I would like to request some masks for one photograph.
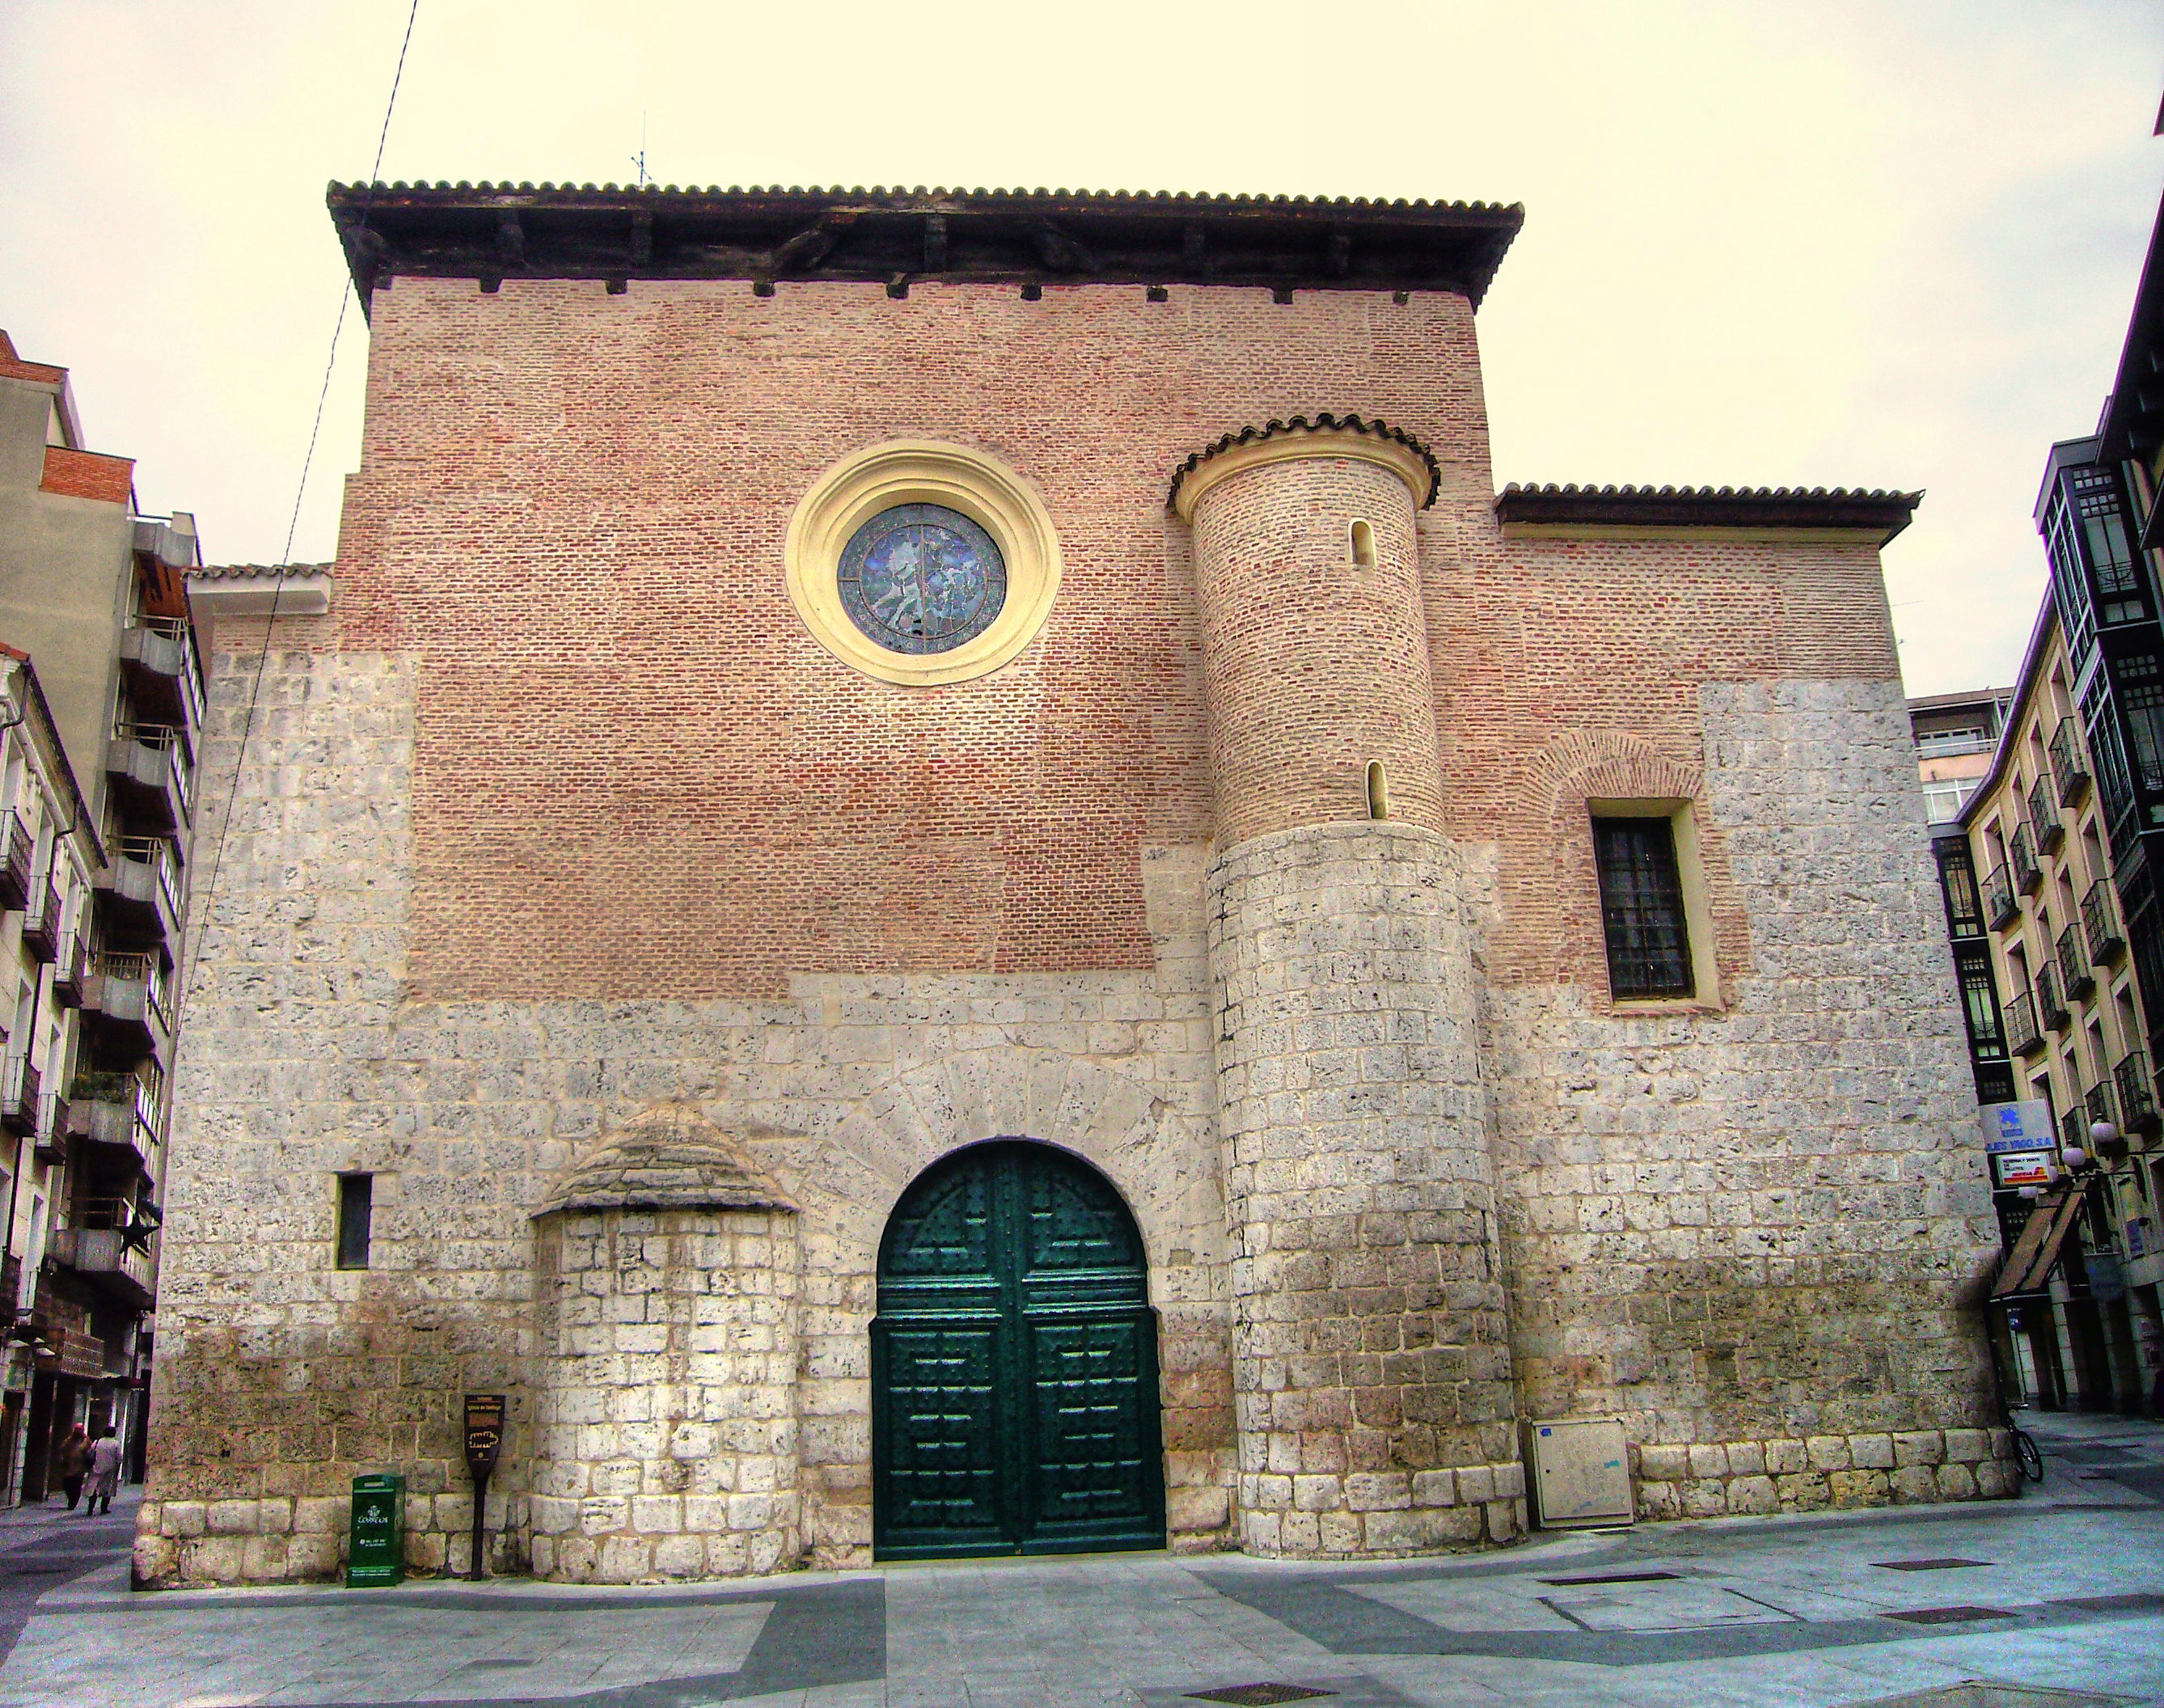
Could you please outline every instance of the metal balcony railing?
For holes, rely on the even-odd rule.
[[[0,825],[0,910],[14,910],[27,907],[30,892],[34,843],[20,815],[10,808],[4,812],[4,825]]]
[[[1993,929],[2003,928],[2019,915],[2019,903],[2010,882],[2007,869],[2004,865],[1997,865],[1988,870],[1983,880],[1983,896],[1987,917]]]
[[[69,1102],[56,1091],[45,1091],[41,1096],[34,1138],[36,1152],[40,1159],[51,1164],[66,1161],[71,1111]]]
[[[2064,842],[2065,834],[2048,775],[2040,773],[2026,796],[2030,822],[2038,850],[2043,854],[2055,853]]]
[[[19,1136],[34,1136],[38,1128],[41,1085],[39,1072],[29,1058],[27,1051],[10,1050],[0,1062],[0,1127]]]
[[[2113,1081],[2108,1077],[2099,1080],[2088,1089],[2084,1097],[2084,1103],[2090,1122],[2108,1122],[2118,1125],[2114,1106]]]
[[[61,1008],[79,1007],[82,998],[82,986],[87,970],[87,952],[83,932],[79,928],[65,932],[56,947],[54,964],[53,996],[55,1004]]]
[[[2059,721],[2049,745],[2051,770],[2056,786],[2059,804],[2070,807],[2077,804],[2088,793],[2091,780],[2076,730],[2076,720],[2064,717]]]
[[[2063,1031],[2071,1022],[2071,1017],[2058,992],[2057,981],[2053,968],[2047,963],[2038,967],[2035,975],[2034,987],[2038,1016],[2044,1027],[2054,1031]]]
[[[50,873],[39,882],[34,883],[22,925],[22,940],[24,947],[39,963],[50,963],[56,954],[59,943],[62,907],[61,896]]]
[[[2088,1117],[2084,1107],[2077,1104],[2062,1112],[2060,1120],[2061,1143],[2064,1148],[2087,1147]]]
[[[2083,899],[2081,910],[2084,933],[2090,957],[2095,965],[2107,965],[2116,960],[2125,951],[2126,943],[2118,922],[2118,909],[2108,880],[2100,879],[2092,885]]]
[[[2157,1113],[2155,1093],[2155,1083],[2150,1071],[2146,1052],[2139,1049],[2130,1052],[2115,1065],[2113,1075],[2125,1124],[2130,1129],[2140,1126],[2146,1119],[2153,1125]]]
[[[2025,1056],[2041,1050],[2044,1041],[2037,1025],[2034,996],[2025,991],[2011,998],[2005,1005],[2004,1013],[2008,1046],[2014,1054]]]
[[[2093,973],[2082,940],[2079,927],[2071,920],[2058,935],[2056,945],[2056,960],[2065,993],[2070,1001],[2087,998],[2095,989]]]
[[[2031,894],[2041,885],[2042,873],[2037,860],[2029,827],[2025,824],[2016,827],[2007,840],[2009,859],[2017,887],[2023,895]]]

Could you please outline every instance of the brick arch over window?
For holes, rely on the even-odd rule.
[[[1643,737],[1620,732],[1570,732],[1532,756],[1521,773],[1521,797],[1535,812],[1546,807],[1547,883],[1536,866],[1505,879],[1505,891],[1536,911],[1544,888],[1552,911],[1547,930],[1531,933],[1552,943],[1552,979],[1582,986],[1599,1004],[1608,1001],[1608,970],[1589,807],[1591,801],[1689,801],[1698,837],[1713,929],[1715,956],[1721,991],[1732,998],[1735,980],[1749,968],[1747,919],[1730,870],[1725,830],[1712,820],[1704,796],[1703,765]],[[1539,980],[1542,973],[1528,965],[1521,975]]]

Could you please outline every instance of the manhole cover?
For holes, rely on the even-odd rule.
[[[1851,1708],[2119,1708],[2137,1700],[2121,1696],[1969,1679],[1957,1684],[1851,1705]]]
[[[1993,1563],[1957,1557],[1889,1561],[1872,1563],[1878,1569],[1909,1572],[1916,1572],[1986,1567]]]
[[[1573,1586],[1625,1584],[1678,1580],[1679,1574],[1662,1569],[1645,1572],[1548,1578],[1541,1579],[1542,1583],[1552,1586]]]
[[[1916,1624],[1934,1625],[2014,1618],[2018,1616],[2005,1611],[1968,1605],[1888,1612],[1883,1616]]]
[[[1223,1704],[1236,1705],[1236,1708],[1262,1708],[1265,1705],[1318,1699],[1333,1695],[1335,1692],[1300,1685],[1279,1683],[1258,1683],[1187,1693],[1187,1699]]]

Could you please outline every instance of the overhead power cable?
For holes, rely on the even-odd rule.
[[[286,581],[302,507],[319,438],[345,318],[354,295],[349,270],[342,281],[340,297],[313,421],[263,630],[262,640],[254,665],[227,803],[219,823],[203,893],[206,910],[214,905],[217,881],[253,728],[267,654]],[[365,230],[420,3],[412,1],[379,132],[378,144],[360,205],[358,229]],[[209,919],[207,910],[196,936],[195,954],[198,955]],[[190,980],[183,980],[184,995]]]

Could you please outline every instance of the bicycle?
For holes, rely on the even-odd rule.
[[[2042,1452],[2035,1439],[2015,1422],[2004,1364],[1996,1336],[1988,1336],[1994,1380],[1994,1392],[2002,1425],[2011,1435],[2020,1473],[2028,1482],[2041,1484],[2046,1474]]]

